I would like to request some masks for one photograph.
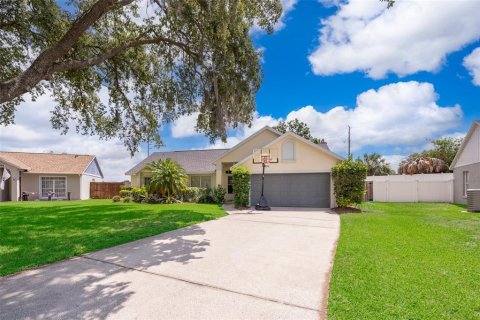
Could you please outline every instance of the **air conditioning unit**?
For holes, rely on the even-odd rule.
[[[469,212],[480,212],[480,189],[468,189],[467,192],[467,208]]]

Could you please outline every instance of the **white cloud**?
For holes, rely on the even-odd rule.
[[[288,13],[291,12],[294,8],[298,0],[281,0],[282,10],[283,8],[282,14],[279,20],[274,27],[274,31],[278,31],[282,29],[286,27],[286,21]]]
[[[405,159],[408,156],[402,155],[384,155],[383,157],[387,163],[389,163],[392,170],[393,170],[396,172],[401,161]]]
[[[284,120],[288,121],[296,118],[308,124],[314,137],[325,138],[333,152],[347,153],[347,126],[352,125],[352,152],[358,151],[367,146],[389,146],[398,147],[398,152],[418,148],[430,140],[445,134],[459,125],[463,115],[462,108],[458,105],[447,107],[437,105],[438,96],[431,83],[410,82],[400,82],[383,86],[376,90],[371,89],[358,95],[355,108],[349,109],[343,106],[337,106],[325,112],[318,111],[312,106],[307,106],[290,112]],[[227,143],[216,142],[206,148],[230,148],[266,125],[275,126],[281,118],[276,119],[271,116],[261,116],[256,112],[251,129],[243,126],[227,139]],[[395,164],[398,158],[388,158]]]
[[[202,134],[195,130],[197,124],[197,120],[199,112],[188,115],[182,116],[173,122],[171,128],[171,134],[173,138],[180,138],[199,135]]]
[[[311,105],[289,113],[286,120],[297,118],[310,126],[313,136],[325,138],[332,149],[337,152],[345,152],[347,148],[346,142],[347,138],[347,125],[352,125],[352,151],[359,150],[367,145],[380,146],[417,145],[446,132],[458,126],[463,114],[460,106],[442,107],[436,104],[438,97],[431,83],[401,82],[384,86],[376,90],[371,89],[358,95],[356,107],[352,109],[348,109],[342,106],[335,107],[326,112],[317,111]]]
[[[47,94],[40,97],[34,102],[31,101],[29,95],[26,95],[25,100],[17,109],[15,117],[15,124],[5,127],[0,127],[0,151],[47,152],[82,154],[89,154],[96,155],[98,159],[106,181],[122,181],[127,178],[124,173],[146,156],[143,152],[139,152],[132,158],[123,143],[116,139],[107,141],[101,140],[96,136],[84,136],[76,134],[74,130],[65,135],[61,135],[60,132],[52,129],[50,121],[51,111],[55,103]]]
[[[472,83],[477,86],[480,86],[480,47],[472,51],[472,53],[465,57],[463,63],[463,64],[469,71],[473,78]]]
[[[320,75],[328,75],[361,71],[373,78],[381,78],[390,72],[403,76],[422,71],[435,72],[441,68],[447,55],[480,38],[480,20],[477,15],[480,10],[480,1],[459,0],[453,1],[431,1],[419,0],[397,1],[391,9],[386,9],[386,3],[375,0],[352,0],[339,3],[339,9],[335,14],[322,21],[319,47],[308,57],[314,73]]]

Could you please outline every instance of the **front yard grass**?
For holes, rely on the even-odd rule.
[[[450,204],[418,203],[414,204],[372,203],[364,203],[362,209],[366,212],[362,214],[347,214],[341,216],[341,232],[336,254],[330,286],[328,313],[330,319],[480,319],[480,214],[462,212],[466,208]]]
[[[23,202],[19,203],[0,203],[0,276],[31,268],[103,248],[109,247],[220,217],[226,214],[219,205],[197,204],[184,204],[162,205],[127,203],[114,203],[110,200],[87,200],[82,201]]]

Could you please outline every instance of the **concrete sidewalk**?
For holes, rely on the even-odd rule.
[[[111,248],[0,279],[0,319],[32,318],[137,319],[320,319],[327,276],[331,266],[333,252],[339,231],[339,217],[326,210],[279,209],[268,212],[237,212],[226,217]]]

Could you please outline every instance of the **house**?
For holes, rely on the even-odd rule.
[[[467,189],[475,189],[480,188],[480,120],[475,120],[472,125],[462,143],[455,157],[450,166],[450,170],[453,170],[454,178],[454,203],[461,203],[465,204],[467,201]]]
[[[259,199],[261,192],[261,181],[262,165],[253,161],[258,149],[276,150],[275,158],[278,158],[278,163],[273,163],[266,169],[265,188],[265,194],[270,206],[279,207],[297,206],[302,207],[330,207],[334,206],[333,186],[331,178],[331,166],[344,159],[331,151],[326,144],[315,144],[293,133],[289,132],[282,134],[268,126],[263,128],[230,149],[197,150],[164,152],[156,152],[125,173],[131,176],[132,186],[139,186],[147,184],[151,173],[147,170],[146,166],[153,161],[169,158],[175,160],[184,167],[189,178],[189,186],[201,187],[222,185],[227,191],[227,201],[233,200],[233,191],[231,170],[237,166],[241,165],[250,169],[252,173],[251,180],[251,194],[250,203],[255,204]]]
[[[95,181],[99,182],[103,181],[103,175],[96,157],[91,155],[60,154],[48,153],[4,152],[0,150],[0,177],[3,173],[3,169],[8,171],[10,178],[5,182],[4,190],[0,190],[0,201],[16,201],[21,200],[23,194],[28,195],[28,200],[41,200],[48,199],[49,194],[53,193],[52,199],[68,199],[75,200],[88,199],[90,196],[90,182]]]

